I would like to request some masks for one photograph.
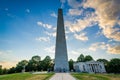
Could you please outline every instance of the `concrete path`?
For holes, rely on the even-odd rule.
[[[48,80],[77,80],[68,73],[55,73],[55,75],[53,75],[53,77]]]

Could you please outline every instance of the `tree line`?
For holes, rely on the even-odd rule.
[[[105,59],[98,59],[95,61],[103,62],[105,66],[106,72],[109,73],[120,73],[120,58],[114,58],[109,61]],[[78,57],[76,62],[84,62],[94,60],[92,57],[93,56],[88,55],[84,56],[83,54],[79,54],[81,55]]]
[[[3,69],[1,64],[0,69],[0,76],[1,74],[5,74],[18,73],[23,71],[27,72],[38,71],[53,71],[54,69],[54,62],[53,58],[52,60],[50,56],[46,56],[42,61],[41,58],[41,57],[37,55],[35,56],[34,56],[29,60],[23,60],[19,62],[18,63],[16,66],[17,67],[13,67],[9,69],[4,68]],[[107,73],[120,73],[120,68],[119,70],[120,66],[120,58],[114,58],[109,61],[105,59],[98,59],[95,61],[103,62],[105,66]],[[73,67],[73,63],[78,62],[84,62],[94,60],[92,57],[93,56],[88,55],[84,56],[85,55],[81,54],[80,55],[77,59],[76,61],[72,60],[71,58],[69,61],[69,65],[70,71],[74,71]]]

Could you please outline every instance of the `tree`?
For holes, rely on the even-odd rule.
[[[15,73],[16,72],[16,68],[14,67],[13,67],[8,70],[8,74]]]
[[[52,68],[51,64],[52,58],[51,60],[50,56],[46,56],[41,63],[42,69],[43,70],[45,71]]]
[[[16,67],[16,72],[21,72],[26,65],[27,67],[28,61],[27,60],[23,60],[19,62]]]
[[[32,59],[34,62],[38,62],[41,61],[41,57],[37,55],[35,56],[33,56]]]
[[[84,59],[85,63],[86,61],[90,61],[94,59],[89,55],[88,55],[87,56],[86,55]]]
[[[77,62],[84,62],[84,58],[85,59],[83,54],[82,54],[77,58]]]
[[[34,71],[41,70],[40,62],[41,64],[40,60],[41,62],[41,57],[37,55],[35,56],[34,56],[30,59],[32,60],[29,60],[27,67],[26,66],[27,71]]]
[[[103,62],[106,67],[108,63],[108,60],[104,59],[97,59],[97,61],[102,62]]]
[[[9,73],[8,72],[8,71],[5,67],[3,70],[2,68],[2,73],[5,74]]]
[[[73,70],[73,64],[74,62],[71,58],[69,61],[69,65],[70,71]]]
[[[2,65],[0,65],[0,75],[5,74],[9,73],[8,72],[8,68],[7,70],[6,68],[2,69]]]
[[[118,58],[113,58],[115,59],[111,59],[109,63],[108,62],[107,71],[110,73],[120,73],[120,59]]]
[[[0,76],[3,72],[2,69],[2,65],[0,65]]]
[[[108,70],[107,66],[108,64],[108,60],[104,59],[97,59],[97,61],[102,62],[104,63],[106,71]]]

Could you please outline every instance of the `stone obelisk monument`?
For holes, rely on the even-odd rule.
[[[60,9],[62,8],[58,9],[58,13],[57,26],[57,31],[56,40],[55,55],[55,60],[54,71],[57,72],[68,72],[69,70],[68,58],[67,51],[66,40],[65,35],[64,22],[62,9]]]

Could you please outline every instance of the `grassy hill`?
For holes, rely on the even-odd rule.
[[[120,80],[120,74],[95,74],[81,73],[74,73],[70,74],[73,75],[76,79],[81,80]]]
[[[37,74],[25,73],[16,73],[14,74],[0,75],[0,80],[47,80],[54,74],[52,73]],[[70,75],[74,76],[77,80],[120,80],[120,74],[95,74],[81,73],[73,73]]]
[[[0,80],[46,80],[52,76],[54,74],[52,73],[51,73],[47,74],[49,73],[43,74],[38,74],[24,73],[16,73],[14,74],[10,74],[4,75],[0,75]]]

